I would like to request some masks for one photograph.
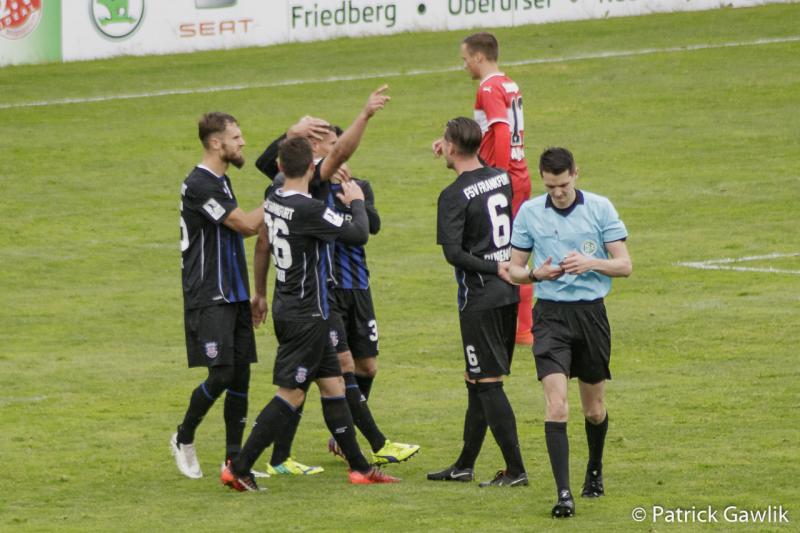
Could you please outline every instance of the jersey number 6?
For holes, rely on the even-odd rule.
[[[492,226],[492,230],[493,242],[497,248],[505,247],[510,242],[511,234],[511,222],[509,216],[505,213],[498,211],[509,206],[508,198],[503,193],[497,193],[487,198],[487,206]]]

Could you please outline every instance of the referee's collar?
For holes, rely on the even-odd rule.
[[[575,199],[571,205],[566,208],[559,208],[553,203],[551,198],[549,194],[547,195],[545,203],[545,208],[551,208],[557,213],[562,216],[566,217],[579,205],[584,204],[584,196],[580,190],[576,189],[576,195]]]

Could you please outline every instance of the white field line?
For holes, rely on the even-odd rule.
[[[119,100],[165,96],[283,87],[297,85],[412,76],[446,73],[463,70],[459,65],[432,69],[423,69],[403,71],[393,71],[341,76],[335,76],[312,79],[293,79],[264,83],[211,86],[199,88],[179,88],[156,91],[88,97],[56,99],[14,103],[0,103],[0,110],[7,109],[101,102]],[[712,44],[702,44],[657,48],[647,48],[635,50],[608,51],[559,57],[530,59],[518,61],[504,62],[505,66],[516,66],[626,57],[667,53],[675,53],[702,50],[754,46],[793,42],[800,42],[800,35],[775,38],[764,38],[755,40]]]
[[[744,262],[765,260],[790,257],[799,257],[800,253],[772,253],[772,254],[753,256],[747,256],[739,258],[726,258],[692,262],[678,262],[677,265],[692,268],[704,270],[723,270],[749,272],[756,272],[800,275],[800,270],[780,269],[769,267],[753,267],[733,266],[734,264]]]

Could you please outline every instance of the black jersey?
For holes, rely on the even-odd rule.
[[[329,208],[322,202],[307,194],[271,187],[264,205],[265,215],[276,273],[276,280],[272,308],[274,318],[282,320],[304,320],[310,318],[327,319],[329,306],[327,288],[328,270],[327,243],[334,241],[343,231],[344,217]]]
[[[223,221],[238,206],[229,178],[225,175],[218,177],[207,168],[198,166],[193,169],[183,183],[181,190],[181,221],[182,279],[185,310],[225,303],[249,301],[249,279],[242,235],[224,225]]]
[[[482,167],[475,170],[461,173],[455,181],[442,191],[438,200],[437,243],[441,245],[459,245],[467,253],[482,260],[496,262],[509,261],[511,253],[512,190],[510,180],[506,172],[492,167]],[[500,279],[497,275],[464,270],[456,266],[455,275],[458,286],[458,304],[460,312],[494,308],[518,301],[518,289]]]
[[[367,267],[365,247],[361,245],[353,246],[337,241],[330,246],[329,253],[332,287],[336,289],[355,289],[364,290],[369,288],[369,271]],[[374,205],[374,194],[368,181],[353,178],[353,181],[362,189],[365,198],[364,203],[369,222],[369,233],[376,234],[380,229],[380,219]],[[335,195],[343,190],[340,183],[330,183],[326,204],[349,221],[351,216],[351,208],[343,204]]]

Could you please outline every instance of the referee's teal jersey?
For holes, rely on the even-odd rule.
[[[514,220],[511,243],[514,248],[534,253],[534,268],[538,268],[550,256],[554,266],[562,261],[569,252],[576,251],[585,255],[605,259],[609,257],[604,244],[627,239],[627,231],[612,203],[606,198],[589,192],[576,190],[576,199],[570,207],[563,209],[556,208],[547,194],[530,199],[523,204]],[[539,299],[564,302],[589,301],[605,297],[611,289],[611,278],[591,270],[580,275],[565,274],[555,280],[536,282],[535,296]]]

